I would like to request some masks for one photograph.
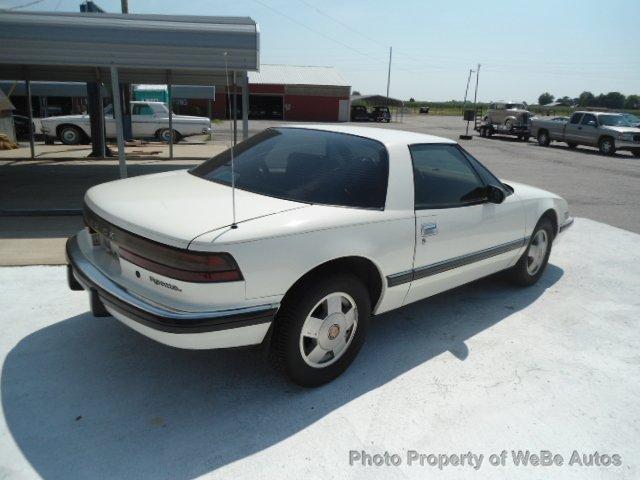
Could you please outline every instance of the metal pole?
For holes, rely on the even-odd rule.
[[[235,146],[237,143],[237,82],[236,73],[234,70],[233,75],[233,145]]]
[[[110,69],[111,73],[112,92],[113,102],[113,108],[115,116],[119,163],[120,178],[127,178],[127,171],[125,151],[123,128],[123,122],[121,106],[121,100],[118,77],[118,71],[116,66],[111,65]]]
[[[465,93],[462,111],[463,109],[463,116],[464,116],[467,98],[468,92],[468,88],[470,83],[470,79],[473,71],[473,69],[470,69],[469,72],[468,79],[465,91]],[[466,130],[466,134],[464,135],[468,136],[469,122],[471,121],[467,120]]]
[[[477,110],[477,94],[478,90],[479,76],[481,64],[478,64],[477,67],[476,77],[476,81],[474,97],[474,115]]]
[[[172,100],[172,86],[171,75],[170,71],[167,71],[168,100],[169,116],[169,129],[170,133],[169,152],[169,158],[173,160],[173,150],[174,138],[173,123]]]
[[[242,93],[242,136],[243,140],[248,140],[248,125],[249,103],[249,87],[248,76],[247,71],[243,72]]]
[[[122,13],[129,13],[128,6],[128,0],[121,0],[121,9]]]
[[[29,122],[29,131],[30,151],[31,159],[35,159],[34,129],[33,126],[33,118],[32,103],[31,88],[30,81],[25,79],[25,84],[27,96],[27,103]]]
[[[386,94],[387,98],[389,97],[390,87],[391,64],[392,60],[392,47],[389,47],[389,57],[388,74],[387,87]]]

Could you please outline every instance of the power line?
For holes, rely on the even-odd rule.
[[[311,4],[305,0],[297,0],[301,3],[312,9],[321,15],[329,19],[345,28],[350,31],[364,38],[385,48],[388,48],[389,46],[382,43],[376,39],[357,30],[352,27],[322,10]]]
[[[24,8],[38,4],[43,2],[45,0],[35,0],[21,5],[19,5],[12,7],[7,8],[4,10],[14,10]]]
[[[252,0],[256,3],[264,7],[298,25],[339,45],[360,55],[365,57],[374,58],[368,54],[354,48],[349,45],[334,38],[326,34],[307,25],[271,6],[266,4],[259,0]]]

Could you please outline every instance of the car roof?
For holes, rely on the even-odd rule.
[[[437,143],[456,144],[457,142],[447,138],[426,134],[386,128],[366,127],[362,126],[342,125],[312,124],[292,124],[288,125],[283,125],[282,128],[296,128],[314,130],[318,130],[355,135],[379,141],[387,146],[400,144],[405,145],[431,143]]]

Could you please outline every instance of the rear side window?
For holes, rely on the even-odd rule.
[[[318,130],[295,128],[270,128],[237,145],[234,150],[235,184],[237,188],[260,194],[299,202],[362,208],[383,209],[385,205],[388,179],[388,155],[385,146],[374,140],[347,134]],[[192,174],[217,183],[231,185],[231,165],[230,149],[191,170]]]
[[[426,144],[409,146],[413,162],[415,193],[415,209],[444,208],[462,206],[477,203],[485,200],[485,188],[483,183],[471,166],[464,154],[460,151],[456,145]]]

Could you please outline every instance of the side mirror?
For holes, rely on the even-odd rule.
[[[494,185],[488,185],[486,190],[487,198],[490,203],[499,204],[503,202],[506,196],[504,190]]]

